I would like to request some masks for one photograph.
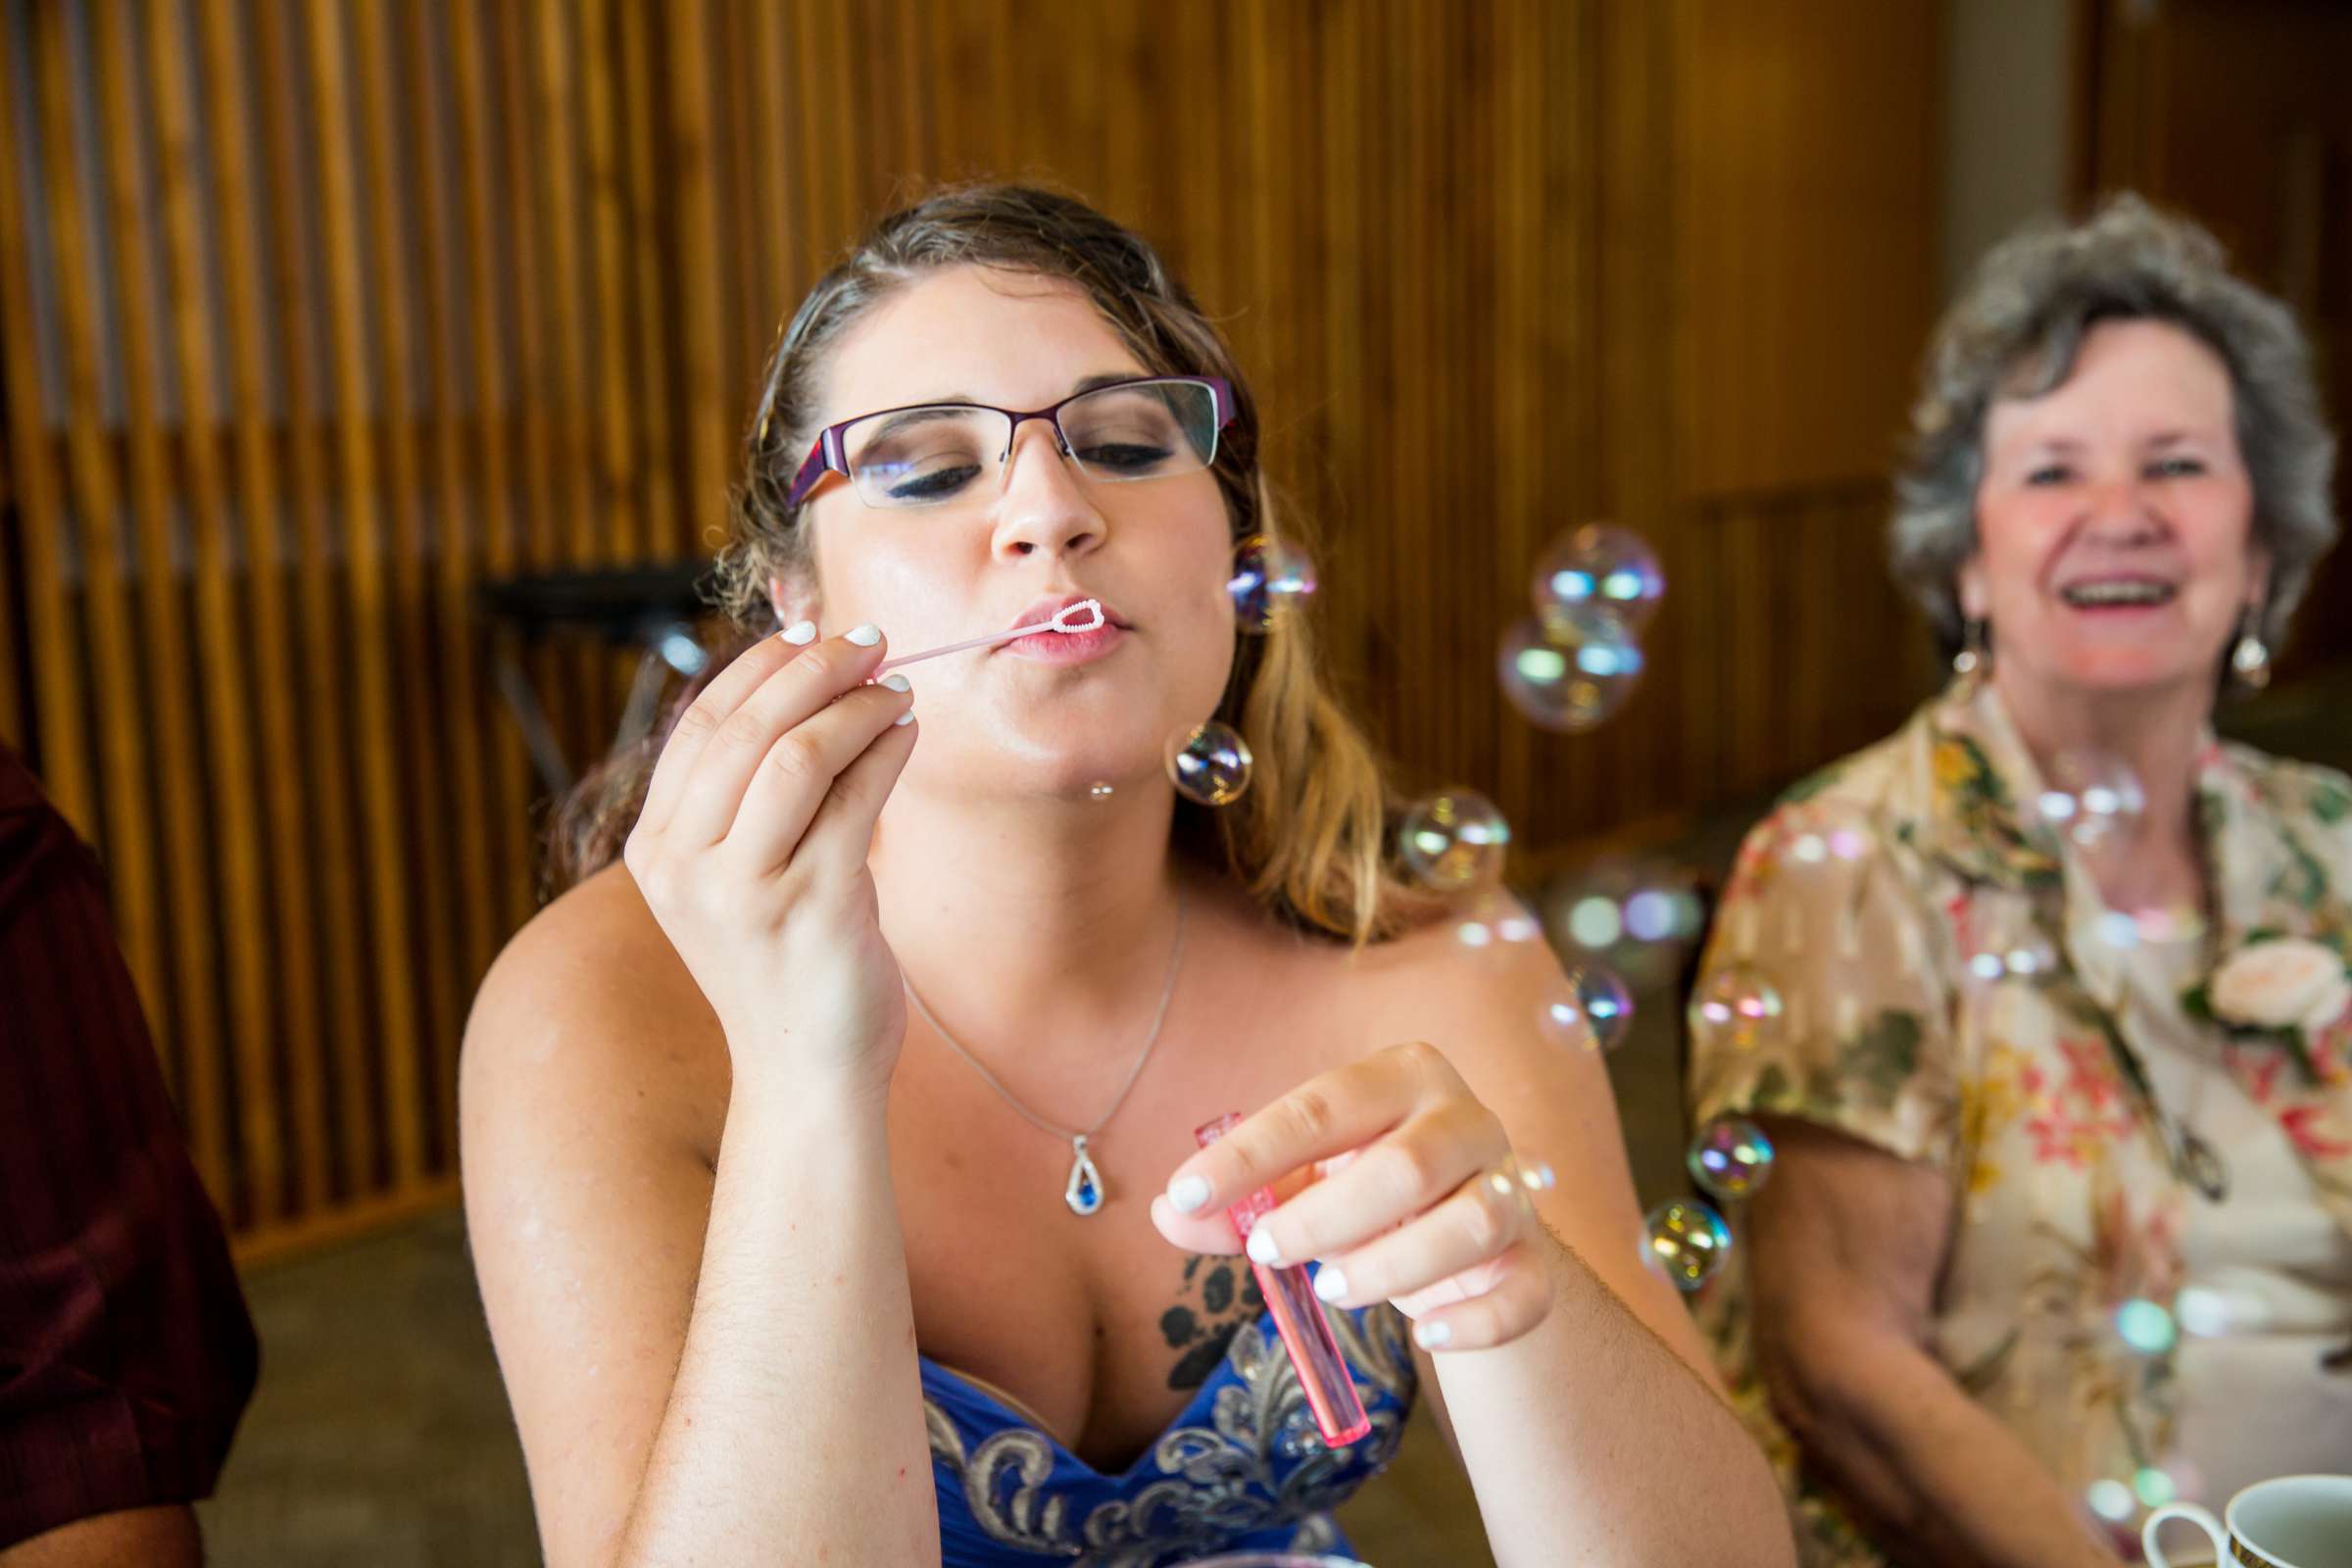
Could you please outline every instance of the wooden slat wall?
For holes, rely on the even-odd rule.
[[[1034,174],[1078,190],[1161,242],[1231,332],[1268,416],[1267,462],[1323,545],[1323,627],[1344,680],[1411,786],[1465,779],[1493,792],[1539,849],[1768,786],[1886,728],[1916,693],[1920,665],[1882,568],[1883,468],[1931,300],[1935,12],[1869,1],[1200,0],[1180,6],[1004,0],[0,0],[9,156],[0,168],[0,340],[7,416],[0,473],[0,725],[108,859],[122,928],[203,1167],[252,1256],[447,1196],[456,1050],[467,998],[497,948],[532,908],[535,786],[467,606],[484,575],[707,554],[722,535],[737,431],[777,322],[860,225],[937,177]],[[1553,532],[1603,515],[1647,531],[1674,577],[1642,697],[1596,735],[1554,738],[1520,724],[1492,683],[1493,645]],[[626,670],[608,654],[544,652],[530,670],[574,757],[611,734]]]
[[[2352,98],[2343,91],[2344,67],[2352,60],[2352,8],[2310,0],[2172,0],[2160,8],[2082,0],[2090,13],[2086,67],[2094,105],[2082,172],[2091,193],[2129,187],[2197,219],[2218,236],[2242,273],[2288,302],[2311,342],[2326,403],[2340,432],[2352,408]],[[2352,655],[2352,550],[2338,548],[2322,564],[2299,618],[2287,670]],[[2338,515],[2352,515],[2352,464],[2338,459]]]

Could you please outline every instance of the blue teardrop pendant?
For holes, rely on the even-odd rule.
[[[1073,1213],[1082,1216],[1092,1215],[1102,1207],[1105,1197],[1102,1176],[1088,1152],[1086,1136],[1073,1136],[1074,1160],[1065,1189],[1065,1202]]]

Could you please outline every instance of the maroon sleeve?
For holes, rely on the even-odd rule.
[[[258,1370],[258,1348],[218,1217],[187,1155],[132,982],[112,935],[96,858],[46,802],[17,757],[0,745],[0,1547],[101,1512],[196,1499],[210,1494]]]

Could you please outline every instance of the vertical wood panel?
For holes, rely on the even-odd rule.
[[[275,1186],[274,1096],[268,1082],[244,1086],[258,1125],[249,1162],[231,1161],[229,1093],[215,964],[220,924],[212,899],[220,879],[204,814],[209,766],[200,737],[194,644],[180,596],[184,570],[174,537],[179,502],[177,477],[169,471],[159,387],[167,375],[166,349],[157,319],[139,78],[132,20],[120,3],[92,13],[114,280],[112,312],[122,354],[130,501],[129,556],[124,564],[138,601],[136,648],[144,657],[137,706],[154,723],[155,814],[163,829],[159,868],[172,928],[173,1016],[181,1064],[180,1097],[193,1158],[211,1190],[229,1196],[231,1213],[251,1212],[255,1197],[240,1178],[248,1173]]]
[[[428,523],[418,445],[427,425],[416,414],[424,403],[411,310],[417,295],[415,218],[404,196],[416,183],[400,148],[414,145],[394,124],[393,98],[414,98],[416,86],[401,79],[380,0],[349,7],[361,153],[356,166],[366,200],[353,215],[370,262],[368,315],[375,327],[384,502],[378,544],[387,623],[388,681],[396,722],[388,812],[375,837],[391,849],[385,915],[401,919],[402,945],[384,952],[385,962],[407,968],[386,973],[385,984],[419,1003],[406,1026],[389,1014],[387,1073],[396,1074],[417,1096],[413,1112],[423,1134],[414,1164],[400,1172],[403,1186],[421,1181],[454,1108],[442,1100],[455,1080],[455,1041],[464,1013],[456,944],[464,924],[451,916],[459,873],[454,819],[463,809],[447,716],[451,711],[433,635],[439,609],[428,592],[429,561],[441,546]]]
[[[336,0],[314,0],[308,18],[329,301],[330,357],[337,411],[334,417],[350,617],[341,632],[355,652],[352,704],[362,739],[359,762],[368,895],[381,1034],[375,1073],[386,1120],[393,1185],[408,1189],[423,1179],[425,1133],[416,1075],[419,1021],[413,988],[417,971],[404,901],[403,792],[394,752],[401,722],[396,714],[392,663],[399,597],[381,509],[385,497],[372,413],[390,426],[406,416],[391,405],[386,387],[370,387],[369,321],[362,270],[363,235],[344,9]]]
[[[490,70],[478,8],[462,3],[452,9],[449,40],[458,108],[458,146],[464,205],[466,294],[472,340],[466,345],[473,373],[471,392],[477,416],[476,465],[482,571],[494,577],[512,573],[522,564],[517,449],[514,438],[520,402],[508,372],[506,281],[512,263],[499,247],[498,185],[493,172],[500,148],[491,106]],[[497,716],[493,758],[498,775],[497,814],[518,841],[526,839],[533,784],[519,735],[503,713]],[[509,929],[525,920],[535,896],[528,850],[507,857],[503,906]]]
[[[156,117],[157,203],[167,238],[166,327],[174,334],[187,508],[192,538],[200,645],[194,663],[206,693],[212,833],[220,847],[218,928],[201,934],[204,948],[218,942],[228,986],[226,1019],[236,1075],[232,1099],[239,1112],[238,1175],[252,1224],[267,1224],[285,1208],[286,1156],[276,1046],[282,1035],[267,934],[273,927],[260,809],[263,786],[253,748],[260,682],[247,634],[251,549],[233,512],[225,464],[215,327],[206,286],[206,252],[194,153],[198,138],[187,73],[193,51],[178,8],[170,8],[145,34],[144,62],[124,59],[116,91],[145,90]],[[158,471],[149,479],[161,506],[173,504],[172,477]]]
[[[158,858],[155,765],[142,719],[150,707],[137,664],[137,638],[130,602],[134,562],[126,558],[122,484],[111,447],[119,421],[106,408],[100,362],[111,346],[96,292],[100,267],[91,212],[101,197],[86,187],[77,153],[94,165],[99,151],[82,143],[74,120],[76,72],[67,31],[79,20],[57,8],[36,8],[32,19],[53,271],[58,291],[66,397],[66,446],[70,487],[61,510],[76,555],[87,649],[86,685],[70,700],[94,704],[101,816],[99,823],[125,958],[163,1045],[165,1069],[176,1092],[181,1061]]]
[[[334,1135],[329,1128],[323,1040],[334,1029],[356,1028],[356,1004],[326,1009],[323,994],[349,995],[351,987],[327,984],[318,937],[321,906],[329,906],[327,952],[338,965],[354,956],[332,939],[347,928],[343,906],[314,887],[311,830],[324,813],[314,813],[306,794],[326,772],[301,762],[326,755],[299,714],[304,684],[287,676],[301,643],[291,623],[280,536],[288,502],[281,473],[278,436],[268,404],[273,352],[261,303],[265,290],[253,170],[254,141],[246,111],[249,93],[228,0],[205,0],[200,47],[185,41],[174,14],[157,43],[158,101],[177,124],[194,120],[178,108],[177,73],[166,72],[167,53],[190,58],[189,73],[206,84],[211,183],[173,211],[172,224],[182,268],[192,267],[202,201],[221,257],[236,474],[233,502],[242,524],[250,644],[261,751],[258,826],[270,865],[270,979],[280,1001],[277,1044],[290,1087],[294,1211],[315,1214],[330,1202]],[[200,373],[193,354],[186,365],[191,382]],[[203,405],[190,401],[191,418],[204,418]],[[254,931],[236,946],[256,947]]]
[[[255,151],[264,154],[270,229],[251,279],[250,317],[262,331],[275,329],[273,372],[292,472],[293,592],[299,619],[282,657],[297,673],[303,732],[297,750],[307,766],[306,819],[312,835],[298,847],[318,870],[313,891],[326,939],[324,1090],[333,1107],[332,1152],[338,1200],[355,1200],[377,1186],[388,1143],[379,1118],[371,1065],[382,1046],[370,1004],[372,968],[364,955],[372,939],[362,870],[364,826],[357,814],[356,656],[352,624],[337,573],[346,500],[338,494],[325,444],[324,417],[335,396],[317,369],[322,312],[312,251],[317,196],[309,161],[313,132],[304,113],[306,72],[297,33],[298,18],[287,0],[273,0],[246,11],[217,0],[207,8],[207,25],[221,32],[216,53],[225,58],[238,49],[245,21],[258,16],[255,70],[243,79],[260,112]],[[257,384],[253,394],[267,399],[271,389]]]
[[[725,494],[734,416],[722,369],[727,362],[716,291],[703,277],[686,279],[677,348],[684,384],[686,499],[683,507],[698,551],[709,551],[723,533],[724,516],[716,502]],[[711,164],[712,126],[708,15],[703,0],[682,0],[669,10],[671,114],[667,124],[666,163],[678,232],[687,254],[721,261]],[[826,136],[839,155],[844,137]]]
[[[466,991],[486,969],[506,929],[500,917],[497,866],[513,853],[507,842],[523,819],[527,799],[518,766],[501,770],[485,756],[487,675],[477,646],[467,593],[483,567],[482,517],[489,510],[483,474],[470,464],[465,414],[470,399],[463,376],[460,297],[464,284],[455,262],[457,196],[450,177],[451,162],[467,151],[452,145],[447,76],[423,7],[403,7],[404,35],[399,44],[411,87],[402,133],[417,151],[416,213],[426,353],[436,547],[432,584],[452,769],[440,806],[453,817],[460,897],[451,927],[458,937]],[[436,1032],[435,1049],[440,1103],[454,1103],[458,1015],[451,1015]],[[477,403],[475,416],[486,427],[492,410]]]
[[[32,669],[31,690],[38,713],[37,749],[49,792],[62,813],[87,837],[99,836],[98,796],[83,707],[87,676],[81,656],[80,610],[72,591],[78,574],[68,532],[64,482],[52,438],[52,425],[71,416],[44,395],[33,294],[31,247],[45,241],[33,228],[57,221],[55,208],[34,211],[18,157],[0,159],[0,351],[7,380],[10,506],[24,521],[19,534],[24,577],[22,593]],[[11,29],[0,45],[0,68],[8,72],[8,138],[15,143],[35,109],[17,94],[17,82],[33,69],[25,40]]]

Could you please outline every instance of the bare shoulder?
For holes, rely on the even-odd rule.
[[[1433,1045],[1500,1124],[1520,1164],[1551,1166],[1556,1184],[1532,1198],[1543,1224],[1699,1376],[1711,1380],[1706,1348],[1674,1290],[1641,1263],[1642,1215],[1630,1169],[1614,1094],[1602,1054],[1581,1030],[1564,1036],[1544,1025],[1545,1005],[1568,995],[1568,978],[1537,927],[1496,930],[1504,916],[1527,911],[1500,895],[1361,955],[1365,1004],[1376,1009],[1383,1045],[1417,1040]],[[1464,940],[1464,919],[1484,927]]]
[[[1566,979],[1534,915],[1507,893],[1500,893],[1362,952],[1350,963],[1360,1000],[1395,1040],[1419,1039],[1437,1047],[1466,1074],[1474,1064],[1486,1070],[1574,1067],[1570,1058],[1587,1058],[1597,1073],[1597,1057],[1590,1052],[1561,1053],[1540,1026],[1544,1004],[1566,993]]]
[[[525,1454],[546,1558],[551,1563],[609,1562],[657,1434],[691,1318],[728,1080],[724,1044],[707,1004],[622,868],[595,875],[549,906],[512,940],[483,982],[466,1028],[460,1086],[462,1164],[469,1243],[489,1327]]]
[[[714,1148],[728,1079],[723,1041],[698,987],[659,927],[626,870],[616,864],[584,880],[544,908],[508,944],[483,980],[467,1022],[462,1061],[461,1112],[496,1111],[510,1091],[536,1107],[569,1103],[625,1118],[648,1136],[674,1137]]]

